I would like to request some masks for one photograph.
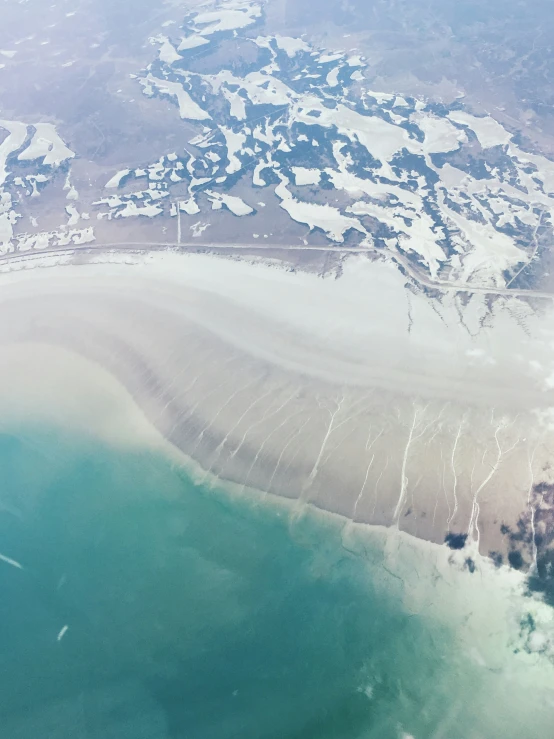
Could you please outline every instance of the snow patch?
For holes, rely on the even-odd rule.
[[[213,209],[219,209],[223,205],[236,216],[244,216],[253,213],[253,209],[248,205],[239,197],[221,193],[217,193],[213,191],[205,191],[212,203]]]
[[[43,165],[55,166],[59,166],[62,162],[75,157],[75,153],[67,147],[58,134],[54,125],[49,123],[38,123],[34,125],[35,132],[28,147],[18,156],[18,160],[24,161],[43,159]]]
[[[139,80],[143,86],[145,94],[148,94],[149,88],[155,87],[161,94],[176,98],[178,105],[181,119],[200,120],[208,120],[212,117],[196,103],[185,89],[179,83],[157,78],[150,74],[146,77]]]
[[[106,183],[105,188],[118,188],[121,182],[124,178],[130,174],[131,170],[129,169],[123,169],[118,172]]]
[[[317,169],[312,169],[301,167],[291,167],[292,171],[295,177],[295,183],[297,186],[312,185],[319,185],[321,178],[321,171]]]
[[[511,140],[512,136],[501,124],[490,116],[478,117],[462,111],[452,111],[447,116],[453,121],[469,128],[475,133],[480,144],[484,149],[500,145],[501,146],[508,144]]]
[[[190,50],[210,43],[210,40],[203,37],[199,35],[192,35],[182,39],[178,47],[178,52]]]

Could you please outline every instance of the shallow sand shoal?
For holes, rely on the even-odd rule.
[[[443,719],[448,726],[462,710],[484,730],[505,736],[521,736],[528,725],[546,732],[554,710],[554,618],[552,609],[535,598],[525,597],[524,575],[507,567],[496,568],[490,559],[480,556],[475,542],[459,552],[452,552],[446,547],[411,536],[395,527],[369,526],[319,510],[311,509],[323,541],[341,541],[345,557],[359,555],[369,574],[372,588],[385,599],[394,595],[402,609],[425,624],[430,642],[412,645],[425,665],[426,648],[440,649],[441,637],[433,638],[446,630],[454,637],[443,657],[452,664],[465,665],[462,674],[455,672],[455,682],[460,687]],[[170,455],[170,459],[184,464],[190,478],[203,483],[203,494],[228,501],[228,495],[246,505],[272,507],[276,515],[287,517],[291,537],[304,541],[302,513],[293,501],[264,493],[237,483],[222,483],[175,449],[153,428],[126,389],[98,364],[62,347],[37,343],[23,343],[3,348],[0,364],[2,386],[11,385],[12,394],[0,393],[0,428],[12,435],[20,422],[30,444],[36,442],[27,420],[57,427],[92,434],[124,450],[152,451]],[[469,676],[482,682],[470,705],[464,707],[464,681]],[[331,575],[326,558],[315,558],[315,566],[322,568],[320,576]],[[157,497],[176,493],[153,488],[146,493]],[[113,502],[115,512],[122,503],[116,498]]]
[[[297,499],[299,512],[307,502],[357,521],[396,526],[419,537],[442,543],[448,531],[468,533],[483,552],[507,550],[508,543],[500,528],[532,513],[534,484],[550,481],[547,466],[551,448],[550,409],[553,405],[554,325],[550,306],[540,314],[518,299],[498,300],[490,307],[477,295],[465,305],[449,295],[440,302],[408,287],[395,265],[355,257],[346,262],[341,279],[287,272],[274,265],[196,255],[166,253],[137,258],[115,255],[94,257],[94,263],[57,265],[1,275],[0,343],[5,357],[4,388],[17,373],[22,395],[26,382],[36,390],[26,395],[30,408],[39,407],[44,394],[33,375],[37,365],[47,380],[62,371],[68,392],[74,380],[67,376],[67,356],[57,358],[53,347],[62,347],[94,362],[119,380],[159,432],[208,471],[238,484]],[[79,406],[83,416],[94,413],[100,427],[111,414],[93,401]],[[118,436],[131,438],[135,423],[129,415]],[[50,360],[35,352],[36,343],[50,346]],[[536,553],[530,544],[523,555],[530,564]],[[120,422],[104,424],[114,430]]]

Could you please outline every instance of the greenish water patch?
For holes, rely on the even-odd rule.
[[[341,526],[308,514],[293,522],[280,508],[239,500],[194,484],[184,471],[153,455],[117,452],[94,441],[50,430],[25,429],[0,437],[0,553],[23,564],[22,570],[0,561],[0,713],[5,734],[11,738],[174,739],[332,739],[428,737],[441,725],[450,738],[469,736],[458,722],[480,682],[456,653],[454,635],[404,611],[393,577],[387,589],[379,572],[380,553],[368,545],[362,558],[342,547]]]

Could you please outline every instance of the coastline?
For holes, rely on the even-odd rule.
[[[500,526],[515,527],[529,509],[533,485],[552,482],[544,469],[551,438],[550,407],[554,405],[554,393],[550,384],[548,313],[541,317],[517,299],[487,307],[480,296],[465,306],[447,297],[440,303],[406,290],[405,279],[393,264],[351,258],[340,279],[287,272],[274,265],[204,256],[157,253],[138,258],[127,255],[93,256],[87,264],[67,264],[0,275],[6,320],[0,322],[0,341],[3,347],[37,341],[76,352],[118,379],[160,435],[210,473],[236,484],[296,499],[297,511],[309,503],[358,522],[396,527],[417,537],[442,544],[448,532],[467,533],[482,553],[499,552],[506,558],[510,544]],[[31,367],[31,354],[22,364]]]
[[[190,455],[185,447],[188,438],[162,433],[176,417],[161,412],[166,396],[167,376],[162,373],[155,382],[143,366],[137,375],[136,354],[118,344],[106,343],[107,334],[87,323],[86,343],[77,342],[78,334],[51,333],[59,315],[48,312],[49,331],[38,344],[31,340],[44,326],[36,326],[16,341],[20,328],[12,321],[9,349],[5,343],[7,328],[1,333],[0,382],[11,391],[0,393],[0,416],[4,432],[9,433],[34,419],[42,426],[74,431],[77,436],[89,435],[114,448],[135,453],[160,455],[204,492],[227,505],[233,501],[254,509],[271,508],[276,516],[286,521],[292,539],[302,547],[306,522],[316,524],[323,542],[341,540],[344,556],[364,562],[376,593],[397,599],[408,616],[424,622],[430,634],[446,629],[455,636],[453,655],[444,654],[443,660],[462,659],[484,685],[471,708],[471,715],[488,717],[493,727],[508,736],[520,734],[528,717],[548,723],[554,709],[554,619],[552,608],[527,591],[526,575],[505,565],[497,567],[477,540],[468,541],[462,550],[452,551],[440,541],[434,542],[402,529],[402,524],[355,520],[314,497],[294,498],[294,487],[288,496],[259,488],[247,476],[254,458],[245,456],[241,466],[237,463],[236,481],[201,463],[200,454]],[[267,372],[264,383],[272,381],[274,411],[282,401],[276,378]],[[188,347],[199,351],[192,328],[187,335]],[[214,344],[207,347],[212,353],[211,363],[221,371]],[[250,371],[241,353],[236,360],[244,372]],[[42,311],[58,304],[37,301]],[[74,304],[78,321],[83,319],[83,310]],[[194,423],[194,414],[188,414],[184,421]],[[386,501],[390,509],[394,501],[392,495]],[[319,576],[331,575],[323,569]],[[453,716],[461,707],[453,706]],[[160,345],[154,342],[153,354]],[[74,287],[67,295],[74,297]]]
[[[358,562],[367,574],[374,597],[399,604],[403,617],[415,620],[428,635],[437,660],[463,667],[463,675],[452,675],[461,690],[472,674],[482,689],[463,695],[462,701],[471,696],[471,705],[464,709],[468,719],[512,737],[520,735],[530,717],[540,726],[549,724],[554,706],[554,617],[552,609],[535,596],[527,595],[525,575],[506,566],[496,567],[488,557],[480,555],[475,542],[454,553],[445,546],[417,538],[395,527],[354,522],[346,517],[322,509],[309,502],[300,510],[294,500],[222,479],[202,468],[198,462],[173,447],[154,429],[123,386],[100,367],[66,350],[26,345],[16,349],[23,361],[32,353],[42,361],[42,372],[35,372],[34,379],[47,376],[50,390],[44,404],[37,409],[31,396],[21,405],[16,396],[12,414],[2,415],[4,433],[12,434],[18,427],[18,412],[23,430],[32,430],[33,423],[56,439],[58,430],[75,435],[75,443],[86,446],[87,434],[122,454],[164,460],[187,481],[195,485],[200,495],[211,499],[240,520],[254,521],[270,512],[284,524],[294,545],[312,551],[312,537],[317,533],[320,549],[313,556],[314,579],[334,578],[335,574],[327,569],[325,552],[341,543],[344,558]],[[123,517],[159,491],[150,491],[144,499],[144,492],[121,508],[121,501],[103,499],[108,511]],[[444,720],[450,726],[462,709],[457,703]],[[107,424],[98,422],[108,406],[117,409]],[[167,505],[178,490],[164,491],[161,500]],[[49,372],[57,358],[58,379]],[[40,506],[40,500],[27,501],[27,506]],[[451,634],[451,641],[442,642],[443,634]],[[8,363],[0,364],[0,378]],[[37,395],[46,389],[38,386]]]
[[[18,536],[6,536],[23,563],[22,571],[3,565],[2,576],[18,584],[14,600],[21,626],[8,623],[6,640],[16,632],[18,649],[5,645],[5,661],[14,665],[3,703],[6,725],[41,726],[54,710],[58,723],[82,721],[83,699],[72,687],[84,679],[87,704],[103,717],[117,703],[138,727],[142,716],[163,725],[176,711],[151,684],[187,688],[191,677],[202,680],[203,670],[218,683],[218,706],[223,692],[224,717],[251,713],[260,670],[264,687],[290,684],[290,665],[305,665],[295,705],[300,716],[325,713],[327,691],[356,706],[376,736],[398,736],[399,725],[416,737],[447,729],[452,737],[465,737],[469,731],[515,738],[524,735],[529,724],[547,732],[554,707],[554,666],[552,610],[534,598],[525,598],[523,575],[492,563],[471,550],[454,555],[444,546],[425,542],[395,529],[354,523],[308,505],[299,517],[292,501],[211,478],[189,459],[168,466],[165,454],[101,443],[69,428],[46,423],[24,427],[23,445],[8,439],[8,460],[15,453],[21,465],[12,478],[25,503]],[[30,457],[38,464],[37,497],[30,498],[21,473]],[[55,607],[46,610],[21,595],[31,583],[32,597],[51,589]],[[23,698],[38,691],[43,702],[28,712]],[[262,663],[252,662],[251,644],[260,646],[260,628],[264,653]],[[41,615],[39,628],[28,631],[35,610]],[[285,694],[283,713],[290,717],[291,699]],[[43,484],[58,470],[57,485]],[[269,703],[279,690],[263,690]],[[463,559],[475,555],[473,570]],[[243,703],[235,704],[238,689]]]

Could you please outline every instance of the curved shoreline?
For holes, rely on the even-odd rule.
[[[462,317],[460,305],[448,300],[435,304],[424,295],[412,295],[407,304],[403,278],[393,265],[351,260],[340,280],[288,273],[264,264],[224,260],[204,255],[153,254],[130,266],[103,261],[0,275],[6,320],[0,320],[0,342],[4,345],[39,341],[73,350],[106,368],[126,387],[155,427],[175,446],[219,478],[286,497],[298,496],[297,508],[310,503],[359,522],[396,527],[418,537],[442,543],[448,532],[467,533],[485,555],[493,550],[506,556],[512,544],[500,530],[503,523],[513,528],[534,506],[530,490],[539,482],[551,483],[545,467],[553,437],[548,416],[554,394],[545,384],[549,376],[548,316],[538,316],[517,301],[511,308],[487,314],[485,305],[470,303]],[[536,371],[514,354],[518,344],[544,366],[544,380],[537,380]],[[485,315],[491,315],[492,325],[479,329]],[[532,566],[532,548],[523,556]]]
[[[451,629],[461,650],[487,682],[487,704],[502,706],[509,691],[515,716],[551,716],[554,645],[552,609],[535,596],[526,597],[526,575],[506,566],[498,567],[486,554],[502,540],[493,524],[496,507],[517,520],[529,492],[529,466],[519,470],[531,446],[519,443],[490,478],[486,460],[478,470],[469,467],[495,440],[510,445],[534,417],[505,408],[494,433],[490,407],[417,398],[370,387],[352,386],[345,391],[341,409],[329,406],[337,387],[309,375],[300,376],[250,354],[181,314],[171,301],[170,276],[162,310],[157,289],[144,287],[154,278],[118,265],[98,265],[96,275],[69,267],[24,274],[3,282],[0,333],[0,420],[7,431],[22,416],[92,434],[118,448],[160,453],[209,494],[227,499],[240,498],[252,506],[269,505],[288,521],[292,533],[303,515],[315,516],[325,526],[339,530],[346,556],[372,557],[381,580],[375,586],[396,589],[408,614]],[[454,552],[443,544],[445,530],[459,529],[472,518],[474,527],[463,549]],[[469,479],[479,473],[482,498],[468,497]],[[424,510],[430,510],[438,525],[425,528]],[[532,464],[539,480],[543,458],[536,452]],[[189,296],[196,312],[204,305],[191,288]],[[426,485],[433,479],[444,486],[438,495]],[[517,674],[517,696],[513,694],[513,674]],[[544,421],[540,434],[549,433]],[[511,480],[510,496],[504,495]]]
[[[355,522],[347,517],[321,509],[309,501],[300,510],[293,500],[218,478],[201,467],[199,463],[165,442],[150,425],[126,390],[100,367],[58,347],[23,344],[13,349],[11,362],[0,362],[0,380],[14,367],[19,352],[24,363],[34,354],[42,363],[33,378],[38,384],[36,397],[22,397],[27,380],[16,386],[12,416],[5,416],[6,398],[0,394],[0,407],[4,431],[13,432],[23,411],[23,427],[29,427],[29,410],[38,421],[40,431],[63,429],[75,432],[77,438],[89,433],[117,449],[161,456],[182,469],[185,475],[207,495],[226,502],[233,501],[252,507],[268,506],[287,522],[292,537],[302,543],[303,522],[299,518],[309,516],[317,523],[322,540],[341,541],[345,556],[358,558],[367,568],[372,588],[385,596],[393,594],[408,617],[419,619],[431,635],[445,628],[453,635],[453,655],[464,660],[486,687],[483,700],[471,705],[469,713],[494,727],[513,728],[506,715],[520,723],[532,715],[535,722],[549,721],[554,700],[554,641],[552,610],[535,597],[525,597],[525,576],[507,567],[497,568],[489,558],[480,556],[476,542],[457,552],[413,536],[396,528]],[[117,405],[108,423],[101,422],[107,410]],[[510,698],[508,712],[495,710],[506,705],[507,694]],[[37,410],[35,399],[42,396],[45,401]],[[331,577],[332,573],[324,571],[314,577]],[[524,623],[533,623],[532,629],[521,629]]]

